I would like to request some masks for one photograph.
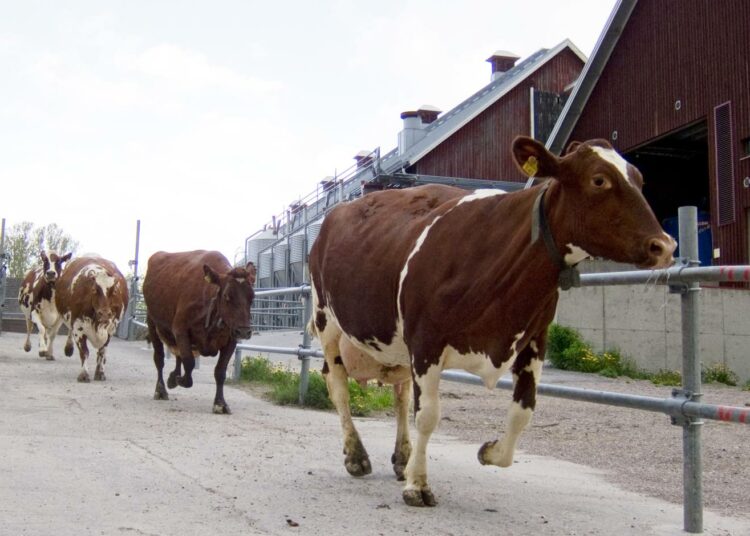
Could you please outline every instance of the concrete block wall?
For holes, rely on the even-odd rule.
[[[633,359],[643,369],[655,372],[661,369],[680,370],[682,357],[681,307],[680,294],[671,294],[665,285],[634,285],[630,286],[589,287],[561,292],[557,315],[557,323],[576,329],[597,350],[618,349],[623,355]],[[746,290],[702,287],[699,294],[700,358],[705,366],[720,363],[737,373],[743,383],[750,380],[750,292]]]

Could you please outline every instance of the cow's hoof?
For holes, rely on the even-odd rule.
[[[398,481],[404,481],[405,479],[404,471],[408,461],[408,456],[404,457],[404,456],[398,453],[394,453],[391,458],[391,462]]]
[[[497,443],[497,440],[493,441],[490,441],[483,444],[480,448],[477,455],[479,460],[480,464],[485,465],[491,464],[488,458],[488,450],[494,448]]]
[[[31,348],[31,344],[29,343],[25,343],[23,348],[25,352],[30,352]]]
[[[82,383],[86,383],[90,382],[90,379],[89,375],[85,370],[78,375],[77,380],[77,381]]]
[[[192,387],[193,383],[192,377],[186,376],[182,376],[177,378],[177,384],[180,386],[184,388],[188,388]]]
[[[350,475],[357,477],[362,477],[367,475],[372,472],[372,468],[368,457],[361,458],[356,460],[351,457],[347,457],[345,461],[345,465],[346,469]]]
[[[64,353],[67,357],[71,357],[72,356],[74,351],[74,347],[72,343],[70,344],[66,344],[64,348]]]
[[[407,489],[403,491],[403,499],[406,504],[410,506],[422,507],[426,506],[430,507],[434,507],[437,503],[434,496],[429,487],[426,487],[421,490],[417,489]]]
[[[45,351],[40,350],[38,355],[39,355],[40,358],[44,358],[48,356],[48,353]]]
[[[218,414],[231,414],[231,411],[229,407],[226,403],[214,403],[213,408],[213,413]]]
[[[178,376],[173,372],[169,374],[167,381],[167,385],[169,389],[174,389],[178,384],[179,379],[180,380],[181,376]]]
[[[158,383],[155,390],[153,398],[155,399],[153,400],[169,400],[169,397],[166,389],[163,384],[159,383]]]
[[[98,369],[95,373],[94,378],[95,381],[105,381],[106,379],[106,377],[103,371],[98,371]]]
[[[53,361],[55,360],[54,356],[48,353],[47,353],[46,357],[45,355],[47,361]]]

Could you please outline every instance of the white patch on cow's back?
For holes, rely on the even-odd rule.
[[[469,202],[477,200],[483,199],[494,196],[503,195],[507,193],[506,191],[499,189],[479,189],[465,196],[458,202],[456,206]]]
[[[583,260],[591,257],[591,255],[583,249],[569,242],[566,246],[568,248],[569,252],[565,254],[564,260],[567,265],[572,266],[577,264]]]
[[[506,373],[515,361],[518,354],[518,343],[525,336],[525,331],[521,331],[514,336],[514,339],[510,347],[510,355],[508,359],[501,364],[500,368],[496,368],[493,364],[489,355],[481,353],[461,353],[450,345],[445,348],[443,352],[444,358],[444,368],[461,369],[481,377],[487,389],[494,389],[501,376]]]
[[[611,164],[619,171],[626,182],[632,186],[634,186],[630,180],[627,167],[628,165],[627,161],[618,153],[614,150],[601,147],[593,146],[592,148],[597,155],[602,159]]]

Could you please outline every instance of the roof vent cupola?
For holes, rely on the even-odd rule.
[[[515,66],[516,61],[521,57],[511,52],[502,50],[498,50],[491,55],[486,61],[490,63],[492,68],[491,81],[494,81],[503,74]]]

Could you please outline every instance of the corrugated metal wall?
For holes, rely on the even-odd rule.
[[[619,151],[626,152],[649,141],[701,119],[708,120],[709,170],[714,247],[721,248],[720,263],[725,264],[744,264],[748,262],[746,209],[750,206],[750,191],[742,186],[743,178],[750,176],[750,158],[743,158],[741,141],[750,135],[750,0],[643,0],[638,3],[572,134],[570,139],[612,138],[612,132],[617,130],[617,140],[612,142]],[[730,101],[734,162],[735,213],[732,224],[720,225],[717,219],[716,146],[716,128],[713,108]]]
[[[541,90],[561,93],[565,87],[576,79],[582,68],[582,61],[567,48],[542,67],[534,75],[482,113],[414,165],[409,171],[417,173],[444,176],[478,178],[492,180],[526,180],[512,161],[511,147],[512,140],[519,134],[530,135],[530,88],[534,87]]]

